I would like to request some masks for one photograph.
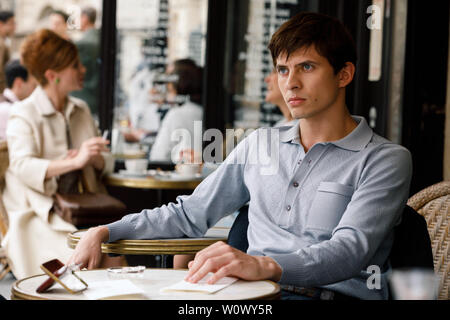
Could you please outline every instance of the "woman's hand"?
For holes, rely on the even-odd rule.
[[[272,280],[276,282],[280,280],[282,272],[281,267],[272,258],[263,256],[252,256],[247,254],[228,245],[221,241],[219,241],[197,253],[194,260],[188,263],[189,273],[184,280],[195,283],[204,278],[210,272],[215,273],[208,281],[209,284],[213,284],[222,278],[228,276],[233,276],[245,280]]]
[[[77,154],[74,158],[77,167],[80,169],[98,160],[98,157],[101,157],[101,153],[109,151],[107,147],[106,147],[109,143],[109,141],[101,137],[95,137],[88,140],[84,141],[79,150]]]
[[[101,263],[102,255],[101,248],[101,244],[109,239],[109,229],[105,226],[100,226],[98,227],[90,228],[81,238],[75,249],[75,251],[67,262],[67,265],[77,264],[81,264],[80,268],[84,268],[93,269],[98,267]]]

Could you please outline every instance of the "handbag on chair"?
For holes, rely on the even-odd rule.
[[[72,172],[63,176],[69,179],[62,179],[61,184],[68,184],[73,186],[66,188],[59,186],[57,191],[54,196],[54,202],[53,211],[66,221],[74,225],[79,228],[107,224],[121,219],[126,213],[126,207],[124,203],[117,199],[105,193],[94,192],[87,182],[84,176],[81,172]]]
[[[65,194],[56,193],[54,197],[54,212],[65,220],[79,228],[107,224],[120,219],[126,214],[126,205],[119,200],[109,195],[100,193]]]

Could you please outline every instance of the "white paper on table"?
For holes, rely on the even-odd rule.
[[[160,293],[168,293],[176,291],[193,292],[201,292],[211,294],[216,292],[229,286],[239,279],[232,277],[225,277],[221,279],[214,284],[207,284],[207,280],[214,274],[210,273],[202,279],[196,283],[191,283],[183,280],[170,286],[166,287],[160,289]]]
[[[91,282],[88,283],[88,287],[83,293],[88,299],[93,300],[112,297],[117,296],[129,295],[134,294],[145,294],[144,290],[138,287],[129,280],[124,279],[120,280],[114,280]]]

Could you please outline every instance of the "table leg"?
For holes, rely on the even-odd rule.
[[[157,195],[158,207],[160,207],[164,204],[163,201],[162,189],[157,189]]]
[[[161,255],[161,268],[167,268],[167,255]]]

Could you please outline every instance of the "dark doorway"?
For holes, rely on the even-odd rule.
[[[445,113],[448,61],[449,31],[449,1],[419,1],[409,0],[408,5],[408,25],[405,67],[405,77],[403,115],[403,139],[402,144],[411,151],[413,159],[413,176],[410,193],[413,194],[428,186],[443,180],[443,157],[444,147]]]

